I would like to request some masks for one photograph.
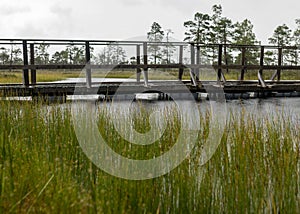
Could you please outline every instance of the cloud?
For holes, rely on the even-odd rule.
[[[50,7],[50,12],[58,16],[71,16],[72,12],[72,8],[68,7],[64,7],[60,5],[56,4]]]
[[[4,16],[8,16],[22,13],[28,13],[32,10],[27,6],[15,6],[7,5],[3,5],[1,6],[0,7],[0,13],[3,17],[4,14]]]

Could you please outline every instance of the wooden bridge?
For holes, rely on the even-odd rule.
[[[13,70],[21,70],[23,75],[23,84],[18,84],[12,83],[0,84],[0,93],[1,97],[14,96],[60,96],[73,95],[76,87],[76,93],[85,95],[91,94],[114,95],[122,83],[124,93],[132,94],[138,91],[145,92],[147,91],[152,92],[168,91],[176,93],[181,93],[181,88],[182,82],[193,93],[205,93],[208,86],[213,87],[222,88],[228,98],[241,98],[275,96],[281,96],[285,97],[294,96],[300,96],[300,67],[297,63],[299,51],[297,47],[257,46],[222,44],[203,45],[194,43],[172,42],[119,41],[87,40],[44,40],[0,39],[0,44],[5,46],[16,45],[21,47],[22,53],[22,64],[16,64],[11,63],[0,65],[0,70],[4,71]],[[35,63],[36,55],[35,47],[42,44],[49,45],[55,48],[68,45],[83,46],[85,51],[84,55],[85,63],[79,64],[39,64]],[[116,65],[106,64],[95,64],[91,62],[92,58],[91,50],[95,47],[102,47],[108,45],[113,45],[130,47],[135,50],[135,62],[130,64],[128,63],[120,63]],[[63,70],[84,70],[85,74],[85,83],[38,83],[36,76],[46,70]],[[136,80],[124,83],[122,82],[93,82],[92,74],[94,69],[115,70],[131,70],[136,73]],[[154,63],[149,60],[149,47],[170,47],[177,52],[177,58],[171,62],[163,63]],[[152,84],[148,77],[148,73],[149,69],[154,70],[158,69],[178,71],[177,80],[170,81],[160,80]],[[201,72],[205,70],[209,70],[216,73],[214,80],[201,80]],[[250,80],[245,80],[245,74],[250,70],[255,71],[257,78]],[[238,78],[227,80],[225,75],[232,70],[238,73]],[[231,48],[232,53],[239,57],[239,62],[231,62],[228,53]],[[296,79],[287,80],[286,71],[292,71],[296,74]],[[266,54],[271,51],[275,60],[271,58],[271,63],[266,63],[267,59]],[[288,55],[295,58],[294,62],[287,63],[284,58]],[[264,72],[273,72],[269,79],[264,78]],[[189,73],[189,80],[183,80],[183,73]],[[255,58],[251,64],[249,59],[250,55]],[[143,80],[141,83],[141,74],[143,74]],[[184,56],[184,51],[189,54]],[[209,57],[207,52],[212,53]],[[285,76],[285,80],[281,79]]]

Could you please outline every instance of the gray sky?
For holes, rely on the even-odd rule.
[[[195,12],[210,13],[212,5],[217,4],[221,4],[223,8],[223,15],[235,21],[241,21],[247,18],[254,24],[254,31],[258,39],[265,44],[277,26],[284,23],[294,30],[295,26],[295,19],[300,17],[300,0],[294,0],[277,1],[271,0],[210,0],[112,0],[45,0],[0,0],[0,38],[50,38],[83,39],[125,40],[134,37],[145,35],[154,21],[159,22],[164,29],[172,29],[174,33],[173,37],[179,40],[184,39],[184,31],[183,22],[192,19]]]

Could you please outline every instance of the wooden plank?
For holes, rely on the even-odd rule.
[[[30,44],[30,65],[34,65],[35,63],[35,57],[34,44],[32,44],[34,43]],[[34,85],[36,84],[36,70],[37,69],[33,68],[29,70],[31,70],[31,84]]]
[[[91,61],[90,46],[90,45],[88,41],[86,41],[85,44],[85,53],[86,69],[86,84],[87,88],[91,88],[92,84],[91,70],[90,66],[91,64],[90,59]]]
[[[145,64],[135,65],[121,64],[116,66],[108,65],[90,65],[90,68],[95,69],[113,70],[120,69],[134,69],[141,68],[139,69],[150,68],[159,68],[166,69],[171,68],[175,69],[186,68],[194,68],[192,69],[201,68],[199,69],[208,68],[221,69],[225,70],[226,68],[236,70],[246,69],[249,70],[258,70],[262,68],[264,70],[274,70],[281,69],[281,71],[288,70],[294,70],[300,72],[300,66],[288,65],[276,66],[278,65],[262,65],[264,66],[256,65],[244,65],[246,66],[238,65],[199,65],[193,64],[195,65],[189,64],[184,65],[182,64],[151,64],[143,65]],[[61,69],[80,70],[84,69],[85,65],[76,64],[70,65],[72,64],[63,64],[59,65],[51,64],[45,65],[0,65],[0,70],[7,70],[11,68],[13,70],[31,69],[42,70],[57,70]]]
[[[28,64],[28,56],[27,41],[25,40],[23,40],[23,62],[24,66],[27,66]],[[29,70],[26,68],[24,68],[23,71],[23,85],[26,87],[30,86],[29,85]]]

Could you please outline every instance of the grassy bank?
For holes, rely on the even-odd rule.
[[[77,140],[71,118],[71,112],[69,107],[61,108],[39,104],[29,103],[1,102],[0,107],[0,213],[25,213],[29,212],[38,213],[154,213],[295,213],[300,210],[300,147],[299,123],[292,122],[285,116],[279,113],[273,117],[257,118],[253,115],[244,113],[231,115],[230,121],[221,143],[211,160],[203,166],[199,166],[199,159],[200,149],[207,136],[209,122],[207,113],[202,115],[198,142],[192,154],[178,167],[165,176],[145,181],[132,181],[120,179],[107,174],[94,166],[81,150]],[[170,125],[160,142],[161,147],[155,146],[138,153],[137,148],[129,149],[127,144],[120,139],[104,111],[98,117],[98,124],[99,130],[106,138],[114,149],[125,156],[138,158],[142,154],[151,157],[167,150],[172,146],[177,135],[180,122],[175,113],[167,118]],[[140,133],[144,133],[149,129],[148,113],[140,110],[134,119],[134,123]]]
[[[75,78],[79,77],[81,72],[82,71],[76,70],[71,71],[67,70],[57,70],[49,71],[41,70],[37,72],[37,82],[50,82],[64,80],[70,78]],[[135,78],[136,72],[132,70],[112,71],[98,71],[94,70],[92,74],[92,78]],[[176,80],[178,77],[178,70],[172,70],[167,71],[155,70],[153,69],[149,71],[149,78],[153,80],[158,80],[171,79]],[[22,83],[22,79],[23,75],[21,71],[0,71],[0,83]],[[283,80],[300,80],[300,71],[282,71],[281,78]],[[213,70],[200,70],[200,80],[216,80],[216,72]],[[238,80],[240,77],[240,71],[231,70],[229,71],[223,71],[226,79],[229,80]],[[252,71],[248,70],[250,71],[246,71],[244,78],[246,80],[257,80],[257,71]],[[264,71],[264,79],[269,80],[272,76],[275,71]],[[188,69],[184,71],[183,78],[185,80],[189,80],[190,78]],[[80,75],[84,78],[84,72]],[[143,78],[143,75],[140,76]]]

